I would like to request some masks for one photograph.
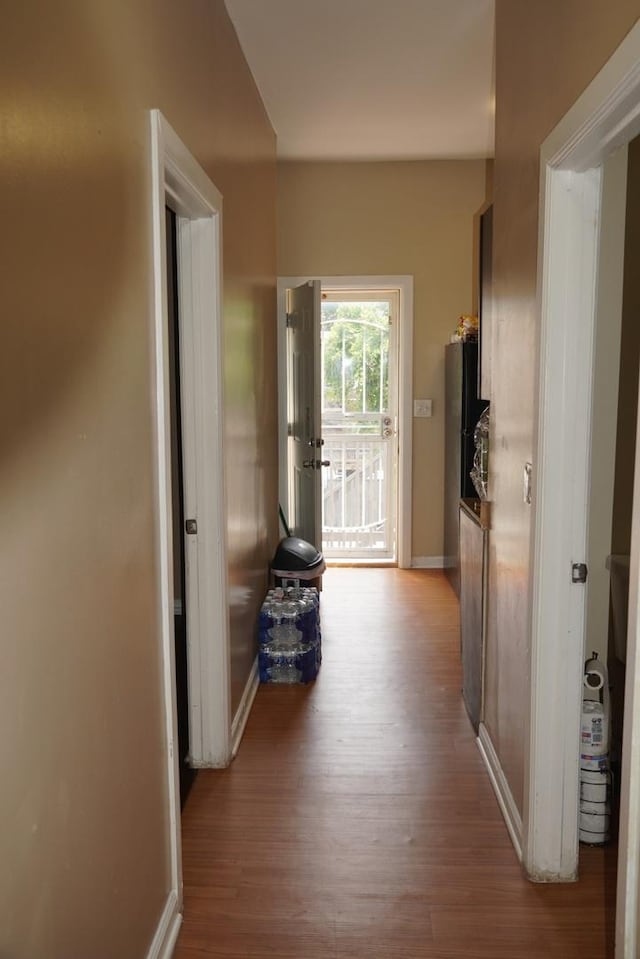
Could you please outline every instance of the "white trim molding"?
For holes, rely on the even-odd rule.
[[[411,568],[422,569],[446,569],[449,564],[444,556],[419,556],[411,558]]]
[[[150,947],[145,959],[172,959],[182,920],[178,905],[178,898],[174,890],[167,897],[166,904],[160,919]]]
[[[482,721],[479,725],[479,733],[476,741],[484,763],[511,840],[518,859],[522,861],[522,822],[521,817],[486,726]]]
[[[278,417],[279,427],[280,501],[284,508],[287,498],[286,472],[287,452],[286,367],[286,290],[314,280],[320,280],[322,289],[351,292],[361,290],[399,290],[399,326],[398,349],[399,370],[398,415],[399,452],[398,461],[397,546],[397,565],[401,568],[411,568],[412,514],[412,454],[413,432],[413,344],[414,310],[413,275],[310,276],[279,277],[277,285],[278,349]]]
[[[258,657],[256,656],[245,686],[242,697],[233,720],[231,730],[232,757],[235,757],[238,751],[251,710],[259,685]]]
[[[172,527],[171,506],[171,451],[169,418],[168,327],[167,278],[165,221],[166,188],[165,184],[166,162],[160,113],[151,111],[153,252],[154,314],[153,336],[156,407],[155,435],[156,457],[157,504],[160,618],[162,646],[163,685],[168,776],[169,834],[171,863],[171,891],[176,897],[179,910],[182,904],[182,880],[177,723],[174,624]]]

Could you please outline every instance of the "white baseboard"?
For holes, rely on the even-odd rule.
[[[446,567],[445,557],[441,556],[419,556],[417,557],[412,557],[411,564],[411,568],[434,569],[441,569]]]
[[[161,917],[148,953],[145,959],[172,959],[182,919],[178,905],[178,897],[176,891],[172,890],[169,894]]]
[[[257,655],[252,667],[239,705],[232,723],[231,732],[232,759],[236,755],[241,741],[248,718],[250,714],[254,699],[259,686],[258,658]]]
[[[519,860],[522,861],[522,819],[516,804],[487,729],[484,724],[480,723],[477,744],[483,759],[510,837]]]

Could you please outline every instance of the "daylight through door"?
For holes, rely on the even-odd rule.
[[[323,291],[321,318],[321,379],[323,459],[331,464],[322,471],[322,543],[325,556],[333,559],[396,560],[397,467],[398,455],[398,399],[397,338],[399,293],[395,291],[360,290],[351,293]]]

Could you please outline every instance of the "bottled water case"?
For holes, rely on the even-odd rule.
[[[307,683],[313,681],[317,676],[321,660],[321,640],[318,591],[314,588],[296,586],[270,590],[260,611],[259,624],[259,680],[264,683]]]

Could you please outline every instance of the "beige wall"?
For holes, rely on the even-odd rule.
[[[444,347],[456,326],[459,314],[472,311],[473,250],[473,216],[485,199],[485,161],[434,161],[386,163],[280,163],[278,169],[278,274],[290,276],[304,275],[413,274],[415,327],[413,349],[414,397],[433,399],[433,418],[414,420],[413,505],[412,557],[443,556],[444,408]]]
[[[539,146],[607,59],[640,15],[639,0],[622,0],[606,5],[597,0],[543,0],[537,4],[524,0],[497,0],[496,53],[497,110],[494,185],[494,266],[495,326],[493,338],[492,401],[492,439],[490,465],[490,496],[494,502],[490,543],[490,594],[486,686],[486,722],[517,803],[522,806],[529,667],[529,561],[532,510],[522,501],[522,473],[524,462],[533,458],[535,360],[538,319],[536,308],[536,268],[538,229]]]
[[[1,828],[0,954],[13,959],[139,959],[146,955],[169,885],[156,567],[152,428],[149,107],[159,107],[224,194],[225,311],[232,586],[249,597],[233,609],[234,698],[237,702],[253,656],[253,616],[265,578],[266,561],[277,534],[275,342],[275,140],[221,0],[111,0],[71,0],[63,4],[34,1],[5,9],[0,44],[0,162],[2,181],[2,306],[0,482],[0,593],[3,641],[0,707]]]

